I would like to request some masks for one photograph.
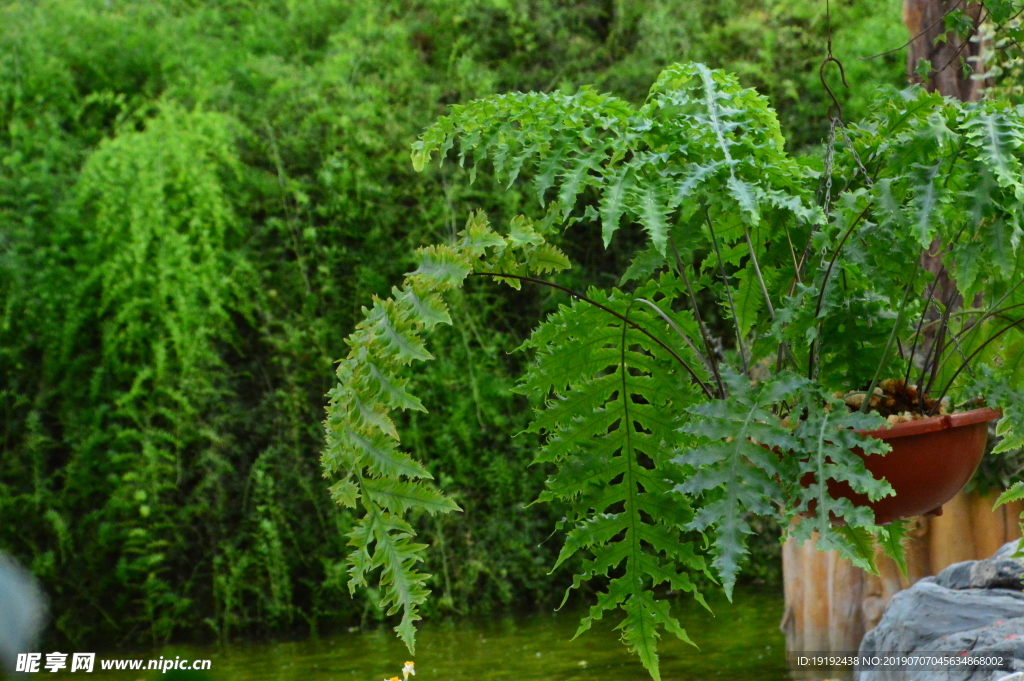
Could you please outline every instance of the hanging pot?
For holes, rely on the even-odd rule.
[[[988,422],[1000,418],[1001,412],[988,408],[979,408],[972,411],[926,418],[872,431],[859,431],[890,444],[893,450],[885,455],[864,455],[858,447],[852,450],[863,457],[867,469],[877,479],[885,477],[896,493],[872,503],[866,495],[856,493],[847,483],[828,480],[828,491],[833,498],[845,497],[858,506],[868,506],[874,511],[876,525],[886,525],[897,519],[920,515],[941,515],[943,504],[953,498],[968,482],[977,468],[985,451]]]

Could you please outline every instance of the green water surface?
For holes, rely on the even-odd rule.
[[[628,652],[613,629],[619,618],[596,623],[591,631],[572,641],[581,612],[560,612],[517,617],[426,623],[419,628],[416,656],[412,658],[388,627],[370,631],[356,631],[299,642],[230,645],[226,648],[177,646],[133,655],[139,658],[211,658],[211,671],[205,675],[99,670],[99,659],[133,656],[126,652],[97,654],[96,672],[85,676],[90,679],[140,679],[236,681],[378,681],[400,675],[404,660],[415,659],[416,681],[640,681],[650,678],[636,657]],[[671,636],[662,637],[659,647],[662,676],[666,681],[714,680],[731,681],[789,681],[784,654],[784,638],[779,629],[783,605],[780,593],[739,591],[732,605],[721,598],[709,600],[714,616],[690,599],[679,599],[673,609],[699,650]]]

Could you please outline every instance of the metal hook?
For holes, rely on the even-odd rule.
[[[842,63],[831,54],[831,44],[829,48],[828,56],[824,59],[819,68],[819,76],[823,86],[831,98],[837,114],[834,118],[842,119],[842,108],[834,92],[827,83],[825,76],[825,68],[830,62],[836,64],[839,68],[842,82],[845,87],[849,88]],[[829,109],[830,118],[832,118],[832,106]]]

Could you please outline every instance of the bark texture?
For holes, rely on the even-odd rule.
[[[981,11],[981,5],[958,0],[904,0],[903,19],[912,40],[908,48],[907,69],[909,80],[914,83],[922,83],[922,78],[917,72],[918,63],[923,59],[931,64],[931,75],[924,84],[927,89],[963,101],[975,101],[979,99],[984,82],[970,78],[981,65],[977,61],[982,43],[973,39],[973,35],[962,38],[946,30],[943,17],[954,8],[964,10],[977,24]],[[963,68],[964,62],[970,67],[966,75]]]

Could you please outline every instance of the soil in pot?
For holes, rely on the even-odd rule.
[[[858,449],[853,450],[863,457],[867,468],[875,478],[886,478],[897,494],[872,502],[864,495],[855,493],[848,484],[829,480],[829,493],[835,498],[846,497],[859,506],[869,506],[874,511],[876,524],[885,525],[897,519],[920,515],[939,515],[943,504],[952,499],[968,482],[977,468],[985,451],[988,422],[1000,418],[1000,411],[984,407],[957,413],[945,413],[949,407],[920,394],[911,386],[905,386],[901,380],[883,383],[871,398],[870,408],[888,418],[890,427],[864,433],[891,444],[892,451],[884,456],[874,455],[866,456]],[[865,392],[844,395],[844,400],[851,409],[860,408]],[[933,410],[939,413],[933,416],[927,414]]]

